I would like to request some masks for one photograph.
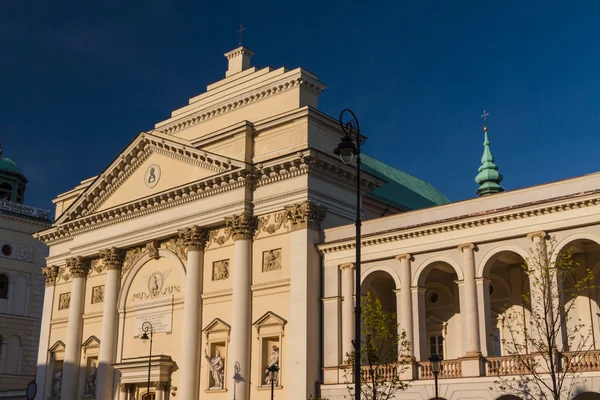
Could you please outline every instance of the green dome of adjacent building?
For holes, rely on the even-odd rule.
[[[3,153],[2,148],[2,144],[0,141],[0,200],[9,201],[15,203],[23,204],[24,194],[27,182],[26,178],[18,166],[10,159],[2,156]]]

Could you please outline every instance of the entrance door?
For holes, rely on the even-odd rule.
[[[156,394],[153,392],[149,393],[147,393],[142,396],[142,400],[155,400]]]

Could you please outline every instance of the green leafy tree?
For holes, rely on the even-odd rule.
[[[376,400],[387,400],[394,397],[397,392],[407,390],[408,384],[402,380],[400,376],[407,369],[407,364],[412,361],[409,355],[410,343],[406,338],[405,332],[399,334],[395,314],[391,314],[384,311],[381,301],[372,297],[370,292],[361,299],[361,352],[360,356],[362,368],[361,375],[361,398]],[[356,355],[356,350],[346,355],[346,378],[353,377],[354,362]],[[354,398],[354,387],[349,384],[348,389],[351,398]]]
[[[530,289],[523,294],[523,308],[519,309],[514,307],[505,308],[501,315],[504,321],[504,337],[501,341],[504,353],[512,358],[513,368],[520,375],[511,377],[502,375],[497,371],[498,379],[495,384],[502,391],[523,395],[527,398],[560,400],[569,399],[582,367],[582,362],[593,347],[590,328],[579,320],[572,320],[576,297],[582,294],[587,295],[594,287],[594,278],[590,269],[577,279],[576,271],[579,266],[573,259],[571,251],[557,252],[556,242],[553,238],[546,242],[544,238],[530,251],[531,257],[526,259],[522,267],[530,282]],[[568,290],[563,290],[569,282],[571,284]]]

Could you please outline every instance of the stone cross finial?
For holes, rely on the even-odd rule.
[[[243,31],[245,31],[245,29],[241,23],[240,26],[237,32],[238,34],[239,32],[239,43],[240,47],[242,45]]]

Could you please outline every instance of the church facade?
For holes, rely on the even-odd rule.
[[[269,399],[273,391],[280,399],[343,398],[348,395],[343,363],[352,341],[353,273],[353,224],[355,208],[355,168],[341,162],[333,153],[343,134],[336,120],[318,111],[318,97],[325,87],[315,75],[303,69],[251,67],[252,52],[243,46],[226,54],[228,68],[226,76],[149,131],[140,133],[102,172],[56,198],[56,223],[35,236],[51,248],[44,274],[46,281],[37,371],[38,399],[159,399]],[[490,155],[483,163],[479,189],[490,196],[453,204],[428,184],[365,155],[362,184],[365,225],[363,288],[379,297],[390,312],[397,312],[400,325],[412,341],[411,388],[398,398],[430,399],[432,383],[426,360],[431,351],[444,354],[444,366],[455,372],[442,383],[445,398],[498,398],[499,394],[489,389],[491,377],[485,371],[490,360],[502,364],[502,354],[485,336],[497,327],[499,301],[519,295],[510,288],[524,279],[512,268],[527,256],[527,244],[554,234],[562,246],[576,244],[586,265],[596,264],[597,192],[600,176],[592,175],[538,188],[499,194],[497,184],[501,179]],[[598,372],[586,371],[585,391],[597,383]],[[600,335],[590,304],[588,323]]]

